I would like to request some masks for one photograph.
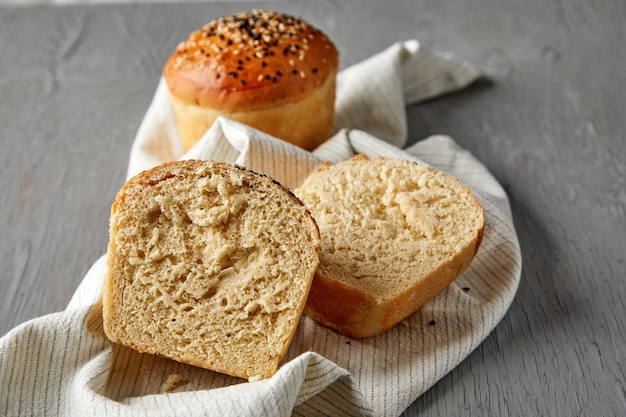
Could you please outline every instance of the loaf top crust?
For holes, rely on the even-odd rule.
[[[165,65],[164,76],[171,94],[181,100],[195,105],[223,110],[250,110],[268,107],[305,98],[322,85],[328,77],[335,76],[339,63],[338,52],[332,41],[323,33],[300,18],[279,13],[261,10],[253,10],[216,19],[194,32],[178,46]]]

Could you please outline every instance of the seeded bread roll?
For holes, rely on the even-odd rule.
[[[293,194],[269,178],[230,164],[200,161],[186,161],[165,164],[144,172],[128,181],[120,190],[112,207],[103,302],[104,330],[110,340],[135,349],[238,377],[252,379],[267,378],[275,373],[288,348],[298,324],[318,261],[319,231],[309,212]]]
[[[296,17],[260,10],[254,10],[214,20],[192,34],[180,44],[165,65],[164,73],[184,147],[187,151],[202,137],[218,116],[224,116],[243,123],[309,150],[313,149],[331,136],[334,116],[335,82],[338,65],[338,53],[333,43],[322,32]]]
[[[428,301],[444,289],[469,266],[477,251],[482,240],[484,224],[483,210],[470,190],[454,178],[428,167],[404,161],[379,158],[370,160],[363,156],[358,156],[337,165],[325,165],[305,181],[295,192],[311,212],[319,226],[322,238],[320,261],[304,312],[315,320],[348,336],[358,338],[373,336],[385,331],[415,312]]]

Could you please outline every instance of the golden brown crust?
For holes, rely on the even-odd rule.
[[[328,277],[318,270],[315,275],[309,293],[304,311],[309,316],[322,325],[332,328],[349,337],[360,338],[370,334],[376,334],[383,331],[383,324],[371,319],[373,315],[372,310],[377,306],[372,296],[355,288]]]
[[[334,45],[322,32],[296,17],[259,10],[254,10],[216,19],[190,35],[188,39],[180,44],[165,66],[164,75],[171,94],[181,100],[192,104],[223,110],[250,110],[303,99],[321,86],[328,77],[335,75],[338,67],[338,53]]]
[[[304,312],[319,323],[349,337],[356,338],[364,338],[374,336],[391,328],[418,310],[452,283],[471,263],[482,239],[483,228],[476,235],[471,244],[464,248],[458,256],[441,266],[429,276],[425,277],[404,292],[379,303],[375,302],[375,297],[359,288],[348,285],[331,277],[327,277],[319,269],[316,273],[308,295],[307,303]]]

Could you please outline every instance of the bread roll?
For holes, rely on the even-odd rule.
[[[304,312],[320,323],[351,337],[359,338],[377,335],[392,327],[413,313],[445,288],[469,266],[481,243],[484,225],[483,210],[470,190],[456,179],[428,167],[404,161],[379,158],[370,160],[363,156],[359,156],[335,166],[327,164],[307,179],[295,192],[311,212],[320,229],[322,240],[319,264]]]
[[[164,164],[142,173],[128,181],[120,190],[112,207],[103,302],[104,330],[110,340],[135,349],[238,377],[252,379],[266,378],[275,373],[287,350],[298,324],[318,261],[319,231],[310,214],[295,196],[271,179],[237,166],[216,162],[185,161]]]
[[[214,20],[192,34],[178,46],[165,65],[164,72],[184,148],[188,150],[203,136],[218,116],[224,116],[243,123],[309,150],[313,149],[331,136],[334,116],[335,82],[338,65],[338,53],[333,43],[322,32],[296,17],[260,10],[254,10]]]

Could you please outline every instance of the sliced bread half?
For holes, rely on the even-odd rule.
[[[410,162],[381,158],[369,159],[361,154],[349,160],[335,165],[325,164],[308,178],[295,192],[311,212],[320,229],[322,239],[319,264],[304,312],[318,322],[348,336],[358,338],[376,335],[385,331],[415,312],[428,301],[443,290],[470,265],[481,243],[484,226],[484,212],[473,193],[456,179],[430,167]]]
[[[128,181],[120,190],[112,207],[103,302],[104,330],[110,340],[135,349],[238,377],[250,379],[268,378],[275,373],[289,346],[300,319],[318,260],[319,231],[309,212],[293,194],[271,179],[234,165],[207,161],[184,161],[164,164],[142,173]]]

